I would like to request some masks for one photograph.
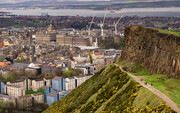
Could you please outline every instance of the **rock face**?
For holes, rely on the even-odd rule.
[[[165,74],[173,78],[180,78],[180,37],[169,34],[167,34],[159,33],[158,31],[151,28],[147,28],[138,26],[134,26],[126,28],[125,32],[124,49],[123,47],[122,58],[120,59],[124,60],[139,63],[141,63],[150,73]]]

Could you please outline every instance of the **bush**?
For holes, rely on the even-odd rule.
[[[26,62],[26,59],[17,59],[16,62],[19,63]]]
[[[64,70],[62,74],[64,78],[75,76],[77,76],[77,73],[75,71],[71,70],[66,70],[65,72]]]

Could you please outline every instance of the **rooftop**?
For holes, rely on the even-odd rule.
[[[41,92],[32,94],[34,96],[44,95],[42,94],[44,93]]]
[[[45,90],[46,90],[51,87],[48,86],[42,86],[41,88]]]
[[[59,77],[57,76],[52,79],[53,80],[61,80],[62,77]]]
[[[48,96],[54,97],[58,94],[56,92],[52,92],[48,94],[46,95]]]
[[[26,95],[22,96],[17,97],[20,99],[27,98],[31,98],[33,96],[29,95]]]
[[[7,98],[12,98],[10,96],[6,95],[0,94],[0,97]]]

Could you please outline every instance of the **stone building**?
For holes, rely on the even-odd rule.
[[[37,91],[39,89],[43,86],[45,85],[45,81],[43,80],[32,80],[32,89],[33,91]]]
[[[56,33],[53,31],[52,26],[53,25],[50,25],[47,30],[48,31],[40,31],[36,33],[35,38],[36,43],[44,43],[53,42],[51,41],[55,42],[56,40]]]
[[[75,89],[75,78],[73,77],[68,77],[70,78],[65,78],[66,90],[71,90]]]
[[[58,45],[66,46],[64,45],[69,46],[91,46],[92,44],[92,38],[80,37],[67,36],[61,35],[57,35],[56,38],[56,43],[60,44]]]
[[[31,80],[29,79],[24,79],[22,80],[10,82],[7,82],[7,85],[11,85],[18,86],[22,88],[27,91],[27,90],[31,90]]]
[[[44,103],[44,94],[40,92],[40,93],[31,94],[32,98],[33,96],[33,102],[34,100],[33,104],[35,104],[33,105],[40,104]]]
[[[44,97],[43,93],[39,92],[41,93],[37,93],[29,95],[19,96],[17,99],[17,107],[22,109],[22,108],[26,107],[30,107],[35,105],[44,103]]]
[[[49,79],[43,78],[44,82],[45,82],[44,85],[47,86],[51,87],[52,81],[53,80]]]
[[[25,95],[23,96],[19,96],[17,99],[17,104],[18,102],[17,107],[23,109],[21,108],[33,106],[33,97],[30,95]]]
[[[82,69],[83,68],[87,70],[87,73],[85,74],[91,75],[89,74],[94,74],[94,66],[91,64],[77,64],[76,63],[75,68],[79,68]]]
[[[76,78],[75,83],[75,87],[77,87],[83,83],[92,76],[75,76],[75,80]]]
[[[5,94],[8,94],[10,96],[17,97],[25,95],[25,91],[22,87],[18,86],[10,85],[5,85],[4,92],[5,90]]]
[[[73,38],[69,36],[59,35],[60,34],[56,35],[56,43],[58,43],[58,44],[63,46],[67,45],[68,46],[72,46],[72,44],[73,40],[72,42]]]
[[[37,33],[36,34],[36,40],[35,38],[36,43],[46,43],[54,41],[55,43],[56,39],[56,33],[52,32],[39,32]]]
[[[92,38],[84,38],[78,37],[74,37],[73,40],[73,45],[71,46],[91,46],[92,44],[93,43],[89,40]]]
[[[0,106],[4,107],[8,107],[7,108],[9,107],[13,108],[11,107],[16,107],[16,99],[17,98],[6,95],[0,94],[0,100],[2,103],[1,102]]]

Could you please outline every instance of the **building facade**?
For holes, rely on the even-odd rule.
[[[44,103],[44,94],[40,92],[40,93],[31,94],[31,96],[34,98],[32,98],[34,102],[33,101],[33,105],[40,104]]]
[[[13,97],[17,97],[25,95],[25,91],[22,87],[18,86],[10,85],[5,85],[4,89],[5,88],[4,92],[5,90],[5,94],[9,94],[8,95]]]
[[[46,43],[54,41],[55,43],[56,39],[56,33],[50,32],[38,32],[36,35],[36,40],[35,38],[36,43]]]
[[[47,94],[47,104],[50,106],[53,102],[61,100],[60,99],[60,95],[59,94],[55,92],[50,92],[52,93]]]
[[[6,108],[12,107],[10,108],[15,107],[16,107],[16,99],[13,97],[6,95],[0,94],[0,101],[4,102],[0,104],[1,107],[8,107]]]
[[[56,76],[56,78],[55,76],[52,80],[52,88],[55,90],[60,91],[64,91],[66,87],[65,84],[65,79],[61,77]]]
[[[19,96],[17,99],[17,101],[18,105],[17,103],[18,108],[22,108],[21,109],[25,107],[28,107],[33,106],[33,99],[31,98],[34,98],[30,95],[26,95],[22,96]]]
[[[39,89],[43,86],[45,85],[45,81],[43,80],[32,80],[32,89],[33,91],[37,91]]]
[[[67,36],[61,35],[57,35],[56,38],[56,43],[60,44],[58,45],[67,46],[91,46],[92,44],[92,38],[80,37]]]
[[[4,83],[2,82],[0,82],[0,94],[4,94]]]
[[[46,86],[42,86],[44,87],[40,87],[44,90],[43,94],[44,92],[44,101],[47,101],[47,94],[48,94],[54,91],[53,88]]]
[[[75,78],[73,77],[68,77],[70,78],[65,78],[66,90],[71,90],[75,89]]]

